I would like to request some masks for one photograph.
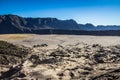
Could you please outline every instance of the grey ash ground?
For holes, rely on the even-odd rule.
[[[19,80],[24,79],[28,80],[32,79],[37,80],[120,80],[120,46],[117,42],[119,41],[119,37],[115,39],[115,37],[109,37],[108,39],[112,38],[111,39],[112,41],[110,42],[117,43],[113,45],[106,43],[105,45],[101,45],[105,43],[103,42],[101,42],[101,44],[94,43],[96,42],[100,43],[98,40],[98,39],[97,35],[95,40],[95,36],[88,36],[89,40],[89,41],[83,42],[80,42],[80,37],[76,37],[76,36],[61,37],[61,36],[58,37],[54,35],[54,40],[52,35],[51,34],[52,37],[44,36],[43,35],[40,39],[40,36],[36,38],[27,40],[27,39],[14,41],[15,43],[13,44],[21,45],[21,44],[25,46],[26,44],[31,43],[32,45],[28,48],[29,44],[27,47],[23,47],[28,50],[30,52],[26,52],[24,57],[23,58],[19,58],[17,61],[16,58],[18,56],[13,56],[9,55],[17,62],[15,63],[11,63],[13,62],[8,59],[9,63],[14,64],[14,66],[9,65],[11,64],[6,65],[0,64],[1,70],[1,76],[0,78],[4,80],[5,79],[17,79]],[[89,44],[90,39],[94,40],[93,43]],[[24,45],[25,41],[29,41],[29,42]],[[73,40],[72,42],[72,38],[74,37],[75,43]],[[18,42],[22,42],[23,40],[23,43],[18,44]],[[1,53],[0,55],[5,56],[7,56]],[[103,41],[105,41],[105,40],[102,36]],[[12,39],[11,41],[9,41],[11,40],[8,41],[13,43]],[[67,40],[71,41],[71,43],[68,41],[68,43]],[[82,37],[84,38],[85,39],[83,35]],[[71,40],[70,37],[72,37]],[[53,42],[51,41],[52,39],[53,41]],[[36,40],[35,42],[33,41]],[[17,47],[18,48],[21,46]]]

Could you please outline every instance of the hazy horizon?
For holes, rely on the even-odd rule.
[[[51,17],[60,19],[64,20],[69,19],[73,19],[78,22],[77,23],[81,24],[92,23],[94,25],[120,25],[120,15],[119,17],[120,11],[120,1],[118,0],[18,0],[1,0],[0,3],[0,8],[1,12],[0,13],[1,15],[8,14],[13,14],[18,15],[24,17]]]

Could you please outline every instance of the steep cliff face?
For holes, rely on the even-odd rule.
[[[26,22],[27,22],[24,26],[29,28],[40,29],[79,29],[78,24],[73,20],[59,20],[55,18],[25,18]]]

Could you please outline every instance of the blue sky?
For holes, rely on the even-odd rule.
[[[0,14],[14,14],[25,17],[55,17],[63,20],[68,19],[73,19],[77,21],[79,23],[85,24],[86,23],[91,23],[95,25],[120,25],[120,0],[0,0]]]

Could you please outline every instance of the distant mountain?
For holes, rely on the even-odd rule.
[[[26,32],[31,32],[31,30],[47,29],[57,29],[72,30],[78,30],[79,28],[78,24],[73,20],[72,19],[68,20],[59,20],[55,18],[26,18],[20,17],[16,15],[12,15],[8,14],[10,15],[4,15],[0,16],[0,33],[14,33],[19,32],[17,33]]]
[[[106,25],[108,26],[101,25],[95,26],[92,24],[88,23],[84,25],[82,24],[78,24],[79,26],[82,30],[93,31],[100,31],[113,30],[120,30],[120,26],[114,25]]]
[[[79,24],[75,21],[71,19],[69,20],[60,20],[56,18],[32,18],[28,17],[30,18],[21,17],[16,15],[9,14],[7,15],[0,15],[0,34],[11,33],[40,33],[38,34],[44,33],[42,34],[47,33],[47,34],[52,33],[57,33],[55,34],[63,33],[63,34],[68,32],[64,32],[65,31],[71,32],[69,33],[72,34],[72,31],[78,31],[76,32],[81,31],[106,31],[113,30],[117,31],[120,30],[120,26],[112,25],[106,26],[102,25],[94,26],[94,25],[89,23],[85,24]],[[62,30],[63,32],[61,32]],[[69,30],[71,31],[68,31]]]

